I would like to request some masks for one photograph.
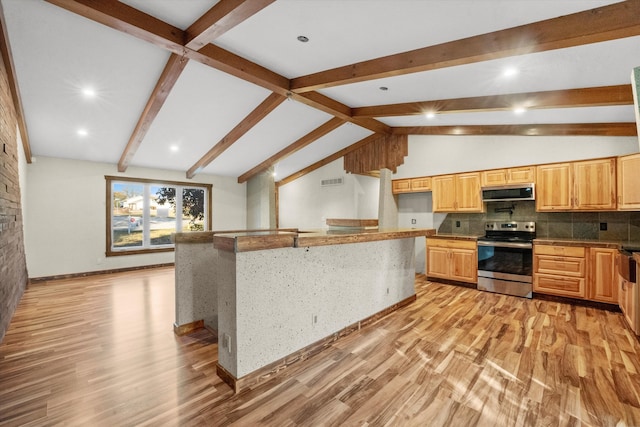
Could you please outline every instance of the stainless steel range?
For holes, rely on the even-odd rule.
[[[486,222],[485,227],[485,236],[478,239],[478,288],[479,290],[532,298],[532,283],[533,241],[536,235],[535,228],[535,222]]]

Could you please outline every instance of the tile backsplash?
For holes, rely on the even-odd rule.
[[[476,214],[454,213],[448,214],[438,229],[438,233],[448,233],[462,235],[483,235],[485,221],[535,221],[537,237],[546,238],[566,238],[590,240],[615,241],[640,241],[640,212],[535,212],[535,201],[519,201],[517,202],[501,202],[487,203],[486,212]]]

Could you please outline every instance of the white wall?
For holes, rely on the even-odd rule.
[[[425,176],[515,166],[530,165],[622,155],[638,151],[638,137],[591,137],[569,136],[565,137],[485,136],[443,136],[409,135],[409,154],[394,176],[394,179],[419,176]]]
[[[296,227],[302,229],[315,229],[326,228],[325,218],[353,218],[370,219],[378,217],[378,203],[379,179],[346,173],[343,169],[343,160],[339,159],[296,180],[279,188],[279,226],[283,228]],[[345,182],[341,185],[321,187],[321,180],[343,177]]]
[[[25,235],[27,262],[30,277],[34,278],[174,262],[174,252],[119,256],[105,258],[106,240],[106,192],[105,175],[187,182],[184,172],[130,167],[126,173],[118,173],[116,165],[90,162],[38,157],[33,163],[27,166],[26,207]],[[246,221],[246,185],[237,183],[236,179],[202,174],[195,177],[192,182],[212,184],[212,221],[214,230],[244,228]]]

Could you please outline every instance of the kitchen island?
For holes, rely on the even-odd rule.
[[[218,374],[237,391],[265,380],[294,362],[305,359],[321,350],[335,340],[392,311],[415,300],[415,268],[414,237],[432,235],[435,229],[396,229],[390,230],[364,229],[360,230],[326,230],[315,232],[276,231],[223,233],[213,235],[214,253],[210,253],[210,268],[216,273],[206,286],[215,287],[217,299],[217,327],[219,347]],[[176,271],[179,262],[176,256]]]

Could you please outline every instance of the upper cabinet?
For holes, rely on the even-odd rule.
[[[617,166],[618,170],[617,179],[618,209],[623,210],[640,210],[640,154],[635,154],[624,156],[617,158]]]
[[[499,186],[513,184],[522,184],[533,183],[535,180],[535,166],[528,166],[524,167],[511,168],[503,169],[499,169],[484,171],[481,174],[481,181],[482,187]]]
[[[431,183],[433,179],[430,177],[420,177],[416,178],[409,178],[392,180],[392,190],[393,194],[431,191],[432,187]]]
[[[480,173],[478,172],[437,176],[432,178],[433,212],[483,212],[484,206],[481,196],[480,183]]]
[[[538,166],[536,180],[536,210],[541,211],[580,210],[592,211],[601,210],[616,210],[616,158],[610,158],[568,163],[562,163]]]

